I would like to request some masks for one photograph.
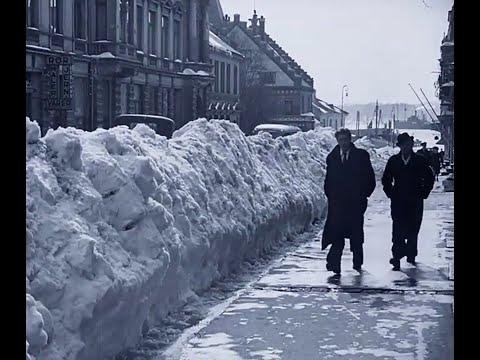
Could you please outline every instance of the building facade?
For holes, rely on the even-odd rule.
[[[240,70],[244,60],[244,56],[229,45],[214,32],[210,30],[210,63],[213,69],[213,75],[215,78],[215,82],[210,88],[208,99],[207,119],[222,119],[229,120],[240,125],[241,106],[240,101]]]
[[[240,68],[240,95],[242,112],[240,126],[244,132],[250,133],[256,125],[289,117],[293,118],[297,117],[302,121],[301,115],[312,111],[312,104],[314,93],[313,80],[279,44],[269,36],[265,30],[266,22],[264,16],[258,17],[255,11],[249,22],[240,20],[240,15],[235,14],[233,20],[228,15],[224,15],[219,1],[212,0],[210,8],[211,26],[217,33],[226,37],[233,48],[245,56],[245,60]]]
[[[335,129],[339,129],[345,127],[345,120],[349,113],[346,111],[339,108],[320,99],[315,97],[313,103],[313,113],[315,117],[320,123],[321,127],[331,127]],[[341,115],[343,111],[343,116]]]
[[[27,115],[39,122],[43,132],[50,128],[61,126],[73,126],[87,130],[92,130],[99,127],[108,128],[112,126],[115,116],[124,113],[138,113],[164,115],[175,120],[177,129],[195,118],[205,116],[207,109],[207,88],[213,81],[209,59],[209,37],[208,0],[26,0],[27,29],[26,62],[27,94]]]
[[[439,121],[441,125],[442,137],[444,141],[446,157],[453,161],[454,155],[454,4],[448,14],[448,23],[449,21],[448,31],[441,44],[440,73],[438,80],[437,87],[438,94],[440,101],[440,112]]]

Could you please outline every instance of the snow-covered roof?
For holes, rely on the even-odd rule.
[[[315,117],[315,116],[312,112],[308,112],[308,113],[301,114],[301,116],[310,117]]]
[[[319,99],[320,98],[315,98],[314,103],[316,106],[324,109],[325,113],[331,112],[332,113],[340,113],[340,111],[335,108],[332,104],[329,104],[323,100]]]
[[[322,107],[321,107],[315,103],[311,104],[321,112],[324,114],[328,113],[330,111],[328,111]]]
[[[209,39],[209,43],[213,48],[217,49],[226,53],[234,53],[238,55],[243,57],[243,55],[225,42],[223,40],[210,30]]]
[[[115,58],[115,57],[112,53],[108,52],[103,52],[105,53],[102,53],[98,55],[92,55],[93,58]]]
[[[184,75],[195,76],[210,76],[212,75],[202,70],[200,70],[197,72],[196,72],[190,68],[185,68],[180,74]]]

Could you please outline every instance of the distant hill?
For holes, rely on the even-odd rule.
[[[384,127],[384,124],[388,124],[388,121],[392,119],[392,113],[394,110],[396,119],[402,121],[415,114],[415,110],[417,110],[417,116],[421,118],[424,116],[427,121],[431,121],[428,115],[421,104],[407,104],[401,103],[397,104],[387,103],[385,104],[379,103],[379,108],[382,113],[382,118],[383,122],[379,124],[379,127]],[[375,118],[374,112],[375,110],[375,102],[365,104],[354,104],[344,105],[344,109],[349,113],[345,121],[347,127],[355,129],[356,117],[357,110],[360,112],[360,128],[366,128],[369,121]],[[432,104],[437,114],[439,113],[439,104],[436,102]],[[426,104],[430,113],[434,116],[428,104]]]

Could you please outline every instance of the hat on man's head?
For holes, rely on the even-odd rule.
[[[411,136],[407,133],[406,132],[399,135],[398,134],[397,140],[397,144],[395,145],[399,146],[409,141],[413,142],[414,140],[413,136]]]
[[[427,143],[428,142],[423,142],[422,141],[421,146],[424,146],[425,145],[426,147]]]

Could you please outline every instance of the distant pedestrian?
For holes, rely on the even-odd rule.
[[[347,129],[340,129],[335,134],[338,144],[327,157],[327,169],[324,184],[324,190],[328,200],[328,214],[322,238],[322,250],[326,249],[328,245],[331,245],[327,258],[326,269],[340,275],[341,269],[341,258],[345,243],[345,238],[350,238],[350,249],[353,253],[353,269],[360,271],[363,264],[364,216],[367,206],[367,198],[373,193],[376,184],[374,171],[367,151],[355,147],[351,140],[351,132]]]
[[[441,164],[442,169],[444,166],[445,168],[445,153],[443,149],[439,152]]]
[[[441,165],[441,156],[439,152],[439,148],[436,146],[432,148],[431,159],[432,168],[433,168],[436,179],[438,182],[438,177],[440,173]]]
[[[427,147],[427,143],[426,142],[422,142],[421,144],[422,148],[416,152],[418,153],[416,154],[422,155],[427,161],[430,167],[431,165],[431,153],[428,149]]]
[[[382,182],[385,194],[391,199],[391,214],[393,222],[392,255],[390,262],[393,266],[393,270],[400,271],[400,260],[407,255],[407,261],[413,265],[417,264],[415,260],[418,253],[417,243],[423,215],[424,199],[427,199],[434,185],[434,176],[425,157],[413,152],[414,139],[406,133],[403,133],[397,137],[397,146],[401,149],[400,153],[392,156],[388,161],[382,178]]]

